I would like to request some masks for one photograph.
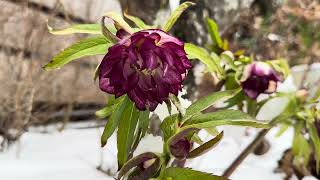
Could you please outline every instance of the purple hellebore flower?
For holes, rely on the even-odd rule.
[[[184,80],[187,70],[191,69],[192,65],[189,61],[184,50],[184,44],[183,42],[159,29],[150,29],[148,30],[143,30],[130,34],[123,30],[119,30],[116,35],[120,38],[119,42],[109,48],[108,52],[103,59],[99,68],[99,85],[101,90],[108,93],[113,94],[117,97],[127,94],[129,98],[133,101],[139,110],[147,110],[154,111],[157,105],[168,99],[169,93],[176,95],[182,90],[182,81]]]
[[[179,159],[185,159],[188,155],[192,147],[191,142],[189,140],[185,139],[182,139],[178,140],[175,144],[171,144],[170,147],[170,151],[172,155]]]
[[[262,93],[270,94],[276,91],[278,81],[282,81],[280,76],[275,72],[269,64],[262,62],[255,62],[246,66],[244,70],[244,74],[241,80],[241,85],[244,91],[247,96],[253,99],[255,99]]]
[[[147,152],[142,154],[141,154],[131,159],[123,166],[118,174],[118,178],[116,179],[123,179],[122,177],[128,174],[128,178],[126,179],[135,180],[147,180],[155,175],[159,170],[161,166],[159,156],[151,152]]]

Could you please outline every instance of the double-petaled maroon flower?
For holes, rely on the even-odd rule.
[[[148,30],[144,30],[131,34],[129,34],[122,30],[117,31],[117,35],[120,39],[120,41],[110,48],[101,63],[99,69],[99,85],[101,90],[108,93],[113,94],[117,97],[127,94],[129,97],[135,104],[139,110],[144,110],[148,109],[152,112],[157,106],[157,105],[168,99],[169,93],[176,95],[182,90],[182,81],[184,80],[187,70],[191,68],[192,66],[188,59],[184,50],[184,43],[176,38],[158,29],[152,29]]]
[[[244,73],[243,77],[241,81],[241,85],[246,95],[253,99],[256,99],[259,95],[263,93],[270,94],[276,91],[277,85],[278,82],[281,81],[281,76],[278,75],[272,68],[269,64],[262,62],[254,62],[254,63],[247,65],[244,70]]]

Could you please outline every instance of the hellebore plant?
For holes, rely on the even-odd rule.
[[[242,91],[227,101],[228,107],[237,106],[240,110],[245,111],[253,117],[256,117],[262,107],[271,100],[278,98],[286,98],[288,102],[283,111],[269,122],[270,127],[279,125],[280,129],[277,135],[278,137],[290,127],[294,129],[294,136],[291,150],[294,157],[293,164],[300,168],[305,172],[304,176],[312,175],[320,177],[320,132],[319,134],[320,124],[319,118],[320,112],[319,108],[320,94],[320,89],[319,84],[306,88],[299,87],[296,92],[280,93],[276,92],[277,85],[285,79],[290,73],[288,65],[286,61],[282,59],[262,62],[255,62],[249,57],[244,56],[244,50],[239,50],[234,53],[230,52],[227,40],[222,40],[218,32],[218,27],[212,19],[207,18],[207,22],[208,30],[212,39],[212,43],[210,46],[211,56],[217,60],[219,56],[224,68],[224,78],[221,79],[225,88],[230,89],[241,87]],[[270,129],[263,129],[258,134],[254,140],[250,143],[226,170],[222,176],[229,177],[242,162],[261,142]],[[310,95],[309,90],[316,87],[316,93]],[[265,96],[259,99],[260,94],[269,94],[269,96]],[[248,106],[245,109],[244,105]]]
[[[56,69],[78,58],[95,55],[106,55],[96,69],[94,79],[99,78],[99,88],[108,94],[108,102],[104,108],[95,113],[100,118],[106,118],[107,122],[101,137],[101,147],[106,146],[109,137],[117,130],[118,170],[117,179],[143,180],[148,179],[187,179],[204,178],[210,180],[219,180],[227,177],[221,177],[183,167],[186,160],[200,156],[214,147],[223,137],[223,132],[217,131],[216,127],[223,125],[233,125],[268,129],[271,123],[255,120],[254,117],[265,101],[257,102],[256,98],[262,93],[269,94],[275,92],[277,84],[287,73],[286,63],[280,60],[263,63],[259,62],[254,62],[248,57],[227,50],[227,45],[220,39],[215,22],[209,19],[210,34],[215,40],[215,45],[220,53],[209,52],[205,49],[190,43],[185,43],[168,33],[183,11],[194,3],[185,2],[174,11],[164,25],[158,27],[147,25],[139,18],[124,14],[136,26],[131,28],[121,16],[115,13],[106,13],[102,18],[101,24],[92,24],[76,25],[60,30],[55,30],[48,26],[50,33],[57,35],[66,35],[76,33],[82,33],[91,34],[95,36],[82,40],[65,49],[53,58],[43,69],[47,70]],[[188,108],[183,109],[177,96],[183,87],[183,82],[195,59],[206,65],[208,72],[212,73],[222,82],[225,89],[218,92],[214,92],[193,102]],[[166,103],[169,114],[162,122],[160,126],[163,136],[163,153],[148,152],[132,157],[139,143],[146,133],[149,127],[149,118],[157,107],[164,102]],[[215,137],[204,143],[198,135],[199,130],[205,130]],[[220,108],[215,112],[203,113],[208,108],[218,102],[225,102],[225,107]],[[241,111],[245,101],[248,101],[248,114]],[[114,23],[105,25],[105,18],[111,19]],[[231,106],[238,106],[240,110],[230,110]],[[175,108],[178,113],[173,113]]]

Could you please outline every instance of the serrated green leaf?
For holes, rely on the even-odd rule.
[[[204,154],[209,151],[217,145],[221,140],[223,136],[223,131],[220,133],[215,137],[209,141],[201,145],[193,150],[189,153],[187,158],[195,158]]]
[[[108,50],[108,49],[112,44],[108,43],[108,41],[102,36],[98,36],[96,37],[90,38],[82,40],[76,43],[65,49],[55,56],[53,58],[49,63],[44,66],[45,71],[46,70],[50,70],[54,69],[59,68],[72,61],[73,60],[81,58],[87,56],[89,56],[101,54],[106,54]]]
[[[63,29],[53,29],[52,27],[47,24],[48,29],[51,34],[58,35],[66,35],[78,33],[93,34],[98,34],[96,35],[102,34],[101,27],[101,25],[99,24],[79,24],[73,25],[67,28]],[[116,33],[116,29],[112,26],[109,26],[108,28],[111,32]]]
[[[171,136],[175,134],[177,129],[178,129],[178,122],[179,114],[175,114],[170,116],[169,116],[164,119],[160,126],[161,129],[163,133],[164,137],[164,141],[167,141]]]
[[[117,27],[123,29],[129,33],[131,34],[135,32],[134,31],[122,17],[122,16],[114,12],[109,12],[104,14],[104,17],[107,17],[113,20],[115,24],[116,29]]]
[[[206,180],[227,180],[226,178],[218,176],[213,175],[208,173],[197,171],[187,168],[169,167],[162,172],[160,178],[163,180],[193,180],[197,179]]]
[[[121,118],[125,109],[130,101],[128,97],[126,96],[122,96],[124,97],[120,97],[121,99],[114,107],[114,111],[111,116],[108,120],[108,121],[104,129],[103,133],[101,137],[101,145],[102,147],[106,144],[108,139],[113,133],[118,126],[120,118]]]
[[[241,89],[237,89],[235,90],[231,90],[215,92],[207,96],[200,99],[192,104],[186,109],[186,113],[184,117],[183,116],[183,121],[184,121],[201,112],[209,107],[213,105],[219,101],[226,100],[232,97],[237,94],[240,90]]]
[[[259,128],[269,128],[271,127],[267,123],[259,121],[257,121],[253,118],[247,114],[237,110],[222,110],[214,112],[198,115],[193,117],[187,121],[183,124],[183,129],[188,128],[199,128],[199,129],[218,126],[225,125],[230,125],[245,126]]]
[[[132,16],[128,14],[127,14],[125,11],[124,16],[135,24],[138,28],[143,29],[148,29],[152,27],[147,25],[141,20],[141,19],[135,16]]]
[[[121,168],[127,161],[128,160],[132,145],[134,141],[134,133],[136,129],[138,123],[139,113],[140,113],[136,108],[134,104],[135,103],[130,102],[123,112],[123,114],[121,117],[119,124],[117,136],[117,141],[118,155],[117,153],[118,161],[118,167]]]
[[[206,49],[202,48],[190,43],[185,43],[184,48],[187,54],[189,59],[198,59],[207,66],[208,70],[217,74],[218,78],[224,77],[223,76],[224,73],[222,68],[220,65],[220,60],[214,59],[213,58],[208,52]],[[216,56],[214,56],[218,58],[220,57]]]
[[[194,5],[194,3],[192,2],[187,2],[189,1],[182,3],[178,8],[174,10],[172,14],[170,16],[166,23],[163,27],[163,31],[168,32],[170,30],[177,20],[181,15],[189,6]]]
[[[108,106],[106,107],[105,107],[102,109],[95,112],[95,114],[98,118],[102,119],[107,117],[111,115],[114,110],[114,106]]]
[[[222,49],[223,47],[223,42],[219,34],[219,30],[218,26],[214,20],[209,18],[206,18],[208,29],[208,31],[212,40],[213,44],[218,47]]]

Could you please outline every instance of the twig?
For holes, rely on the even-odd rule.
[[[312,57],[308,59],[307,68],[303,73],[302,78],[299,85],[299,89],[307,88],[305,86],[305,82],[308,82],[305,80],[307,80],[309,73],[311,69],[311,64],[313,63],[312,58]]]
[[[231,175],[236,169],[245,159],[262,141],[267,133],[269,132],[271,128],[269,129],[264,129],[260,131],[256,137],[242,152],[233,162],[225,171],[223,174],[224,177],[229,178]],[[277,119],[275,118],[269,122],[269,125],[273,126],[275,123]]]
[[[261,130],[253,141],[247,146],[245,150],[242,151],[242,152],[225,171],[223,174],[224,177],[229,178],[231,175],[236,169],[251,152],[260,144],[265,136],[269,131],[271,129],[263,129],[265,130]]]

